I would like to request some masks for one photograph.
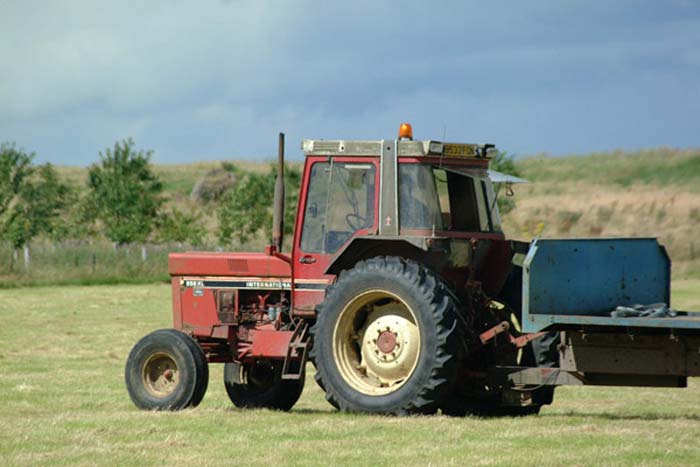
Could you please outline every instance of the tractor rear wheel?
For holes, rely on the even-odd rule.
[[[298,380],[285,380],[281,378],[282,362],[275,362],[267,360],[260,360],[251,364],[226,363],[224,367],[224,382],[226,391],[230,399],[237,408],[266,408],[274,410],[289,411],[299,399],[304,387],[304,375]]]
[[[324,301],[319,307],[317,321],[312,329],[313,347],[310,355],[317,369],[316,380],[326,393],[326,400],[342,411],[396,414],[435,413],[454,380],[459,349],[462,344],[456,299],[444,282],[434,273],[416,262],[395,257],[377,257],[357,263],[353,269],[341,273],[336,283],[330,288]]]
[[[146,410],[178,410],[197,405],[201,402],[208,384],[208,365],[202,350],[193,338],[179,331],[172,329],[164,329],[152,332],[138,341],[129,354],[125,370],[125,382],[131,399],[138,408]]]

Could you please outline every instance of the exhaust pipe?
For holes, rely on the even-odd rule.
[[[275,186],[273,210],[273,221],[272,244],[276,247],[278,252],[281,252],[284,238],[284,204],[285,198],[284,175],[284,133],[279,133],[278,158],[278,164],[276,181]]]

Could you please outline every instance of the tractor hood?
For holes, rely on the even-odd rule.
[[[209,276],[264,277],[287,278],[292,277],[289,264],[277,257],[262,253],[222,253],[188,252],[186,253],[170,253],[169,258],[169,272],[171,276]]]

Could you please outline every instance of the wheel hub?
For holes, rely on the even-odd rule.
[[[397,335],[390,330],[382,331],[377,339],[377,346],[382,353],[387,354],[392,353],[396,347],[397,343]]]
[[[144,363],[142,375],[143,384],[147,391],[157,397],[166,397],[174,391],[179,382],[179,374],[177,365],[171,355],[163,353],[158,353],[153,355]]]

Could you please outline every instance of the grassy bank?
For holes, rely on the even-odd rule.
[[[210,387],[201,407],[178,413],[148,413],[134,409],[123,386],[123,366],[129,349],[141,336],[154,329],[171,326],[169,287],[162,285],[66,287],[0,290],[0,314],[5,322],[0,330],[0,459],[1,465],[116,465],[171,464],[213,465],[220,464],[359,465],[636,465],[640,464],[695,465],[700,461],[700,446],[696,441],[700,434],[700,384],[692,379],[688,389],[606,388],[559,388],[554,404],[535,417],[494,419],[433,417],[399,418],[338,414],[325,400],[309,374],[304,394],[291,413],[278,413],[265,410],[240,411],[232,407],[223,390],[221,365],[212,365]],[[700,308],[699,281],[682,281],[674,289],[674,305]]]
[[[555,158],[542,156],[525,158],[517,163],[522,176],[533,183],[515,187],[517,208],[504,217],[504,228],[510,237],[528,240],[536,236],[549,237],[657,237],[667,249],[672,260],[674,279],[689,277],[700,278],[700,241],[697,236],[700,225],[700,150],[662,149],[633,152],[616,152]]]

